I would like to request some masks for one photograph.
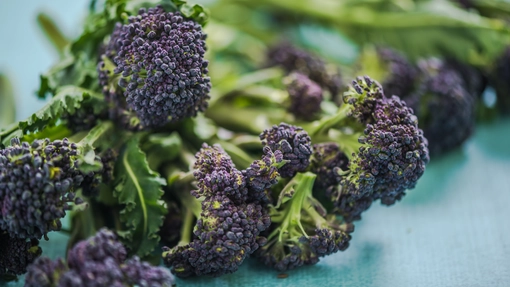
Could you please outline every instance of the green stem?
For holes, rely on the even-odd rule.
[[[179,242],[177,246],[181,246],[189,244],[191,240],[191,236],[193,227],[193,224],[195,217],[190,209],[186,208],[185,214],[184,215],[184,219],[182,223],[181,232],[180,230],[181,238]]]
[[[284,72],[281,68],[277,67],[272,67],[264,69],[258,70],[254,72],[248,73],[241,76],[233,83],[229,81],[228,82],[220,83],[215,87],[216,92],[216,96],[212,97],[209,102],[209,108],[213,107],[217,104],[219,100],[235,91],[240,91],[245,89],[251,86],[262,82],[276,79],[280,79],[284,76]]]
[[[304,173],[298,173],[294,178],[289,184],[295,184],[295,192],[291,200],[289,207],[286,207],[286,213],[281,225],[279,237],[280,243],[283,239],[284,232],[290,232],[289,227],[290,229],[299,228],[306,237],[306,233],[301,223],[301,212],[303,208],[308,197],[312,196],[312,190],[316,175],[310,172]]]
[[[322,118],[322,119],[313,123],[310,127],[306,128],[312,138],[326,134],[332,128],[340,123],[346,118],[348,117],[348,113],[349,111],[350,105],[345,104],[340,107],[335,115]]]
[[[230,142],[234,145],[244,150],[262,150],[263,147],[260,139],[258,136],[248,135],[241,135],[234,137]]]
[[[110,121],[103,121],[105,122],[101,122],[92,129],[90,131],[78,144],[83,147],[86,146],[94,146],[95,143],[104,136],[110,134],[114,127],[113,123]]]

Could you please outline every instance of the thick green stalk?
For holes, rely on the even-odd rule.
[[[278,238],[280,242],[283,241],[283,237],[288,231],[291,235],[299,230],[305,235],[307,235],[301,223],[301,213],[308,197],[312,196],[312,190],[316,175],[307,171],[306,173],[299,173],[286,185],[294,189],[294,193],[292,197],[284,208],[285,208],[284,214],[280,221],[278,217],[275,218],[271,213],[272,223],[280,223],[280,227],[274,231],[279,232]],[[268,237],[270,238],[276,236],[272,234]]]
[[[180,230],[181,237],[180,242],[179,240],[178,246],[188,245],[191,241],[191,236],[193,228],[193,224],[195,217],[190,209],[186,208],[185,212],[184,213],[184,219],[182,223],[181,232]]]

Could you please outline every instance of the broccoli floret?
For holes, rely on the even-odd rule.
[[[307,76],[293,71],[286,79],[287,83],[286,87],[289,94],[290,102],[288,109],[297,119],[310,120],[314,119],[321,109],[321,103],[323,99],[323,95],[321,87],[316,83],[308,78]]]
[[[128,127],[137,129],[157,127],[186,118],[195,116],[206,109],[211,86],[207,68],[208,63],[204,58],[206,36],[203,32],[201,26],[193,21],[184,19],[179,12],[165,12],[162,7],[140,9],[138,16],[132,16],[128,18],[129,23],[124,25],[117,24],[101,61],[98,66],[100,84],[103,88],[105,96],[112,106],[111,116],[118,119]]]
[[[310,161],[310,157],[312,153],[311,139],[306,131],[305,131],[300,127],[294,126],[284,123],[280,123],[279,125],[275,125],[271,128],[263,131],[260,136],[263,146],[268,146],[273,151],[281,151],[283,160],[288,162],[277,170],[282,178],[289,178],[293,176],[298,172],[304,171],[308,166]]]
[[[275,206],[270,206],[271,226],[268,232],[267,243],[256,251],[255,255],[265,264],[280,271],[289,270],[304,265],[316,264],[320,258],[346,249],[351,238],[350,234],[354,229],[352,224],[339,221],[333,214],[327,215],[324,208],[312,195],[312,190],[316,176],[311,172],[296,174],[280,193],[278,202]]]
[[[329,196],[331,195],[329,189],[339,184],[341,179],[341,177],[338,171],[347,170],[349,161],[347,155],[341,151],[337,143],[330,142],[313,145],[313,154],[311,160],[311,167],[310,171],[317,175],[314,185],[314,191],[320,191],[325,192]]]
[[[436,155],[450,150],[460,146],[464,141],[470,137],[474,130],[475,126],[475,97],[466,90],[465,82],[457,71],[450,68],[440,60],[432,58],[427,60],[422,60],[420,64],[423,74],[423,79],[418,89],[415,94],[406,100],[408,104],[415,112],[419,119],[420,126],[429,142],[429,148],[431,155]]]
[[[281,158],[263,159],[254,163],[250,169],[245,171],[237,171],[231,159],[219,145],[211,146],[204,144],[202,148],[196,155],[196,161],[194,165],[197,190],[190,193],[181,192],[179,199],[183,205],[184,213],[183,227],[181,231],[181,240],[178,245],[172,248],[165,247],[163,254],[165,262],[177,276],[182,277],[201,275],[218,276],[235,272],[247,256],[252,253],[265,243],[265,238],[258,235],[270,226],[270,220],[264,197],[265,192],[259,189],[275,183],[276,171],[266,164],[277,165]],[[194,217],[198,218],[192,236],[190,232]],[[248,191],[256,191],[256,195],[248,196]],[[266,153],[265,157],[275,155],[272,153]]]
[[[36,239],[28,239],[13,237],[6,232],[0,231],[0,279],[8,280],[15,279],[17,275],[20,275],[26,272],[26,267],[34,261],[42,252],[41,248],[38,245],[39,241]]]
[[[417,181],[422,175],[429,160],[428,144],[417,124],[417,119],[412,110],[398,97],[385,98],[381,85],[366,76],[355,79],[349,91],[344,94],[344,105],[340,107],[336,115],[324,119],[317,125],[312,128],[312,137],[330,136],[336,139],[341,149],[349,158],[348,170],[337,170],[341,178],[339,185],[331,189],[331,198],[338,212],[343,215],[345,220],[350,221],[360,218],[358,212],[365,210],[371,205],[367,203],[380,198],[383,204],[390,205],[404,196],[406,190],[414,188]],[[342,124],[350,128],[341,130],[329,130]],[[364,208],[360,208],[361,202]]]
[[[397,51],[386,47],[378,47],[376,48],[366,47],[362,54],[359,62],[361,73],[369,75],[375,80],[380,82],[385,93],[388,96],[396,95],[403,98],[411,94],[414,88],[418,75],[417,69],[408,61],[404,55]]]
[[[329,72],[324,61],[319,57],[298,48],[287,42],[282,42],[270,48],[267,52],[267,61],[269,66],[280,66],[288,72],[299,72],[318,84],[322,87],[330,92],[333,98],[336,98],[343,86],[341,77],[339,71]]]
[[[26,142],[21,143],[18,138],[13,138],[10,146],[0,151],[0,201],[2,208],[0,215],[0,229],[7,231],[13,236],[20,238],[40,238],[49,232],[61,229],[61,219],[71,207],[70,203],[82,203],[81,199],[75,197],[75,190],[79,188],[84,180],[84,176],[77,168],[75,160],[78,153],[76,144],[70,142],[66,139],[53,141],[45,140],[36,140],[30,144]]]
[[[70,250],[67,257],[67,264],[62,259],[52,260],[46,257],[40,257],[33,264],[29,266],[26,277],[25,286],[29,287],[74,286],[151,286],[171,287],[173,283],[173,277],[168,271],[160,267],[155,267],[143,262],[136,256],[126,260],[127,250],[118,240],[115,234],[104,228],[94,236],[85,241],[81,241]]]
[[[251,202],[259,202],[263,205],[270,203],[272,199],[270,192],[270,188],[278,183],[278,177],[280,176],[279,169],[288,162],[283,159],[283,155],[279,149],[273,152],[269,146],[265,146],[263,149],[263,155],[261,159],[255,161],[246,169],[242,171],[247,183],[246,184],[248,191],[248,197]]]

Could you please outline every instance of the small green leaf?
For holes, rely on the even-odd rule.
[[[137,136],[128,141],[122,151],[117,161],[115,168],[115,185],[114,196],[118,198],[118,203],[125,207],[120,213],[120,217],[125,229],[119,232],[127,247],[131,249],[132,253],[142,257],[147,255],[156,247],[159,242],[159,237],[158,232],[163,222],[163,218],[167,211],[165,203],[160,199],[163,193],[162,188],[167,182],[155,172],[150,169],[144,152],[140,150],[139,143],[140,138]]]
[[[87,99],[91,97],[101,97],[103,96],[92,91],[74,86],[64,86],[59,88],[55,96],[41,109],[26,119],[14,124],[5,130],[0,132],[0,142],[5,144],[6,142],[8,143],[15,133],[23,135],[32,132],[41,131],[46,127],[55,125],[58,121],[64,112],[68,112],[72,114],[81,107],[82,103]]]
[[[182,146],[182,142],[181,138],[177,132],[173,132],[172,134],[151,134],[143,145],[142,149],[147,153],[147,160],[151,169],[157,170],[161,164],[165,162],[169,162],[178,157],[181,151]]]

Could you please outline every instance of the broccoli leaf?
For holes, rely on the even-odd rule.
[[[31,132],[39,131],[48,126],[52,126],[56,124],[63,112],[68,112],[72,114],[81,107],[82,103],[87,99],[91,97],[101,97],[103,96],[92,91],[74,86],[64,86],[59,88],[55,96],[42,108],[31,116],[12,125],[5,130],[0,132],[0,143],[7,144],[13,136],[22,136]]]
[[[114,196],[118,198],[118,203],[126,207],[120,212],[120,220],[124,223],[125,230],[119,231],[119,235],[124,239],[124,244],[131,249],[131,252],[142,257],[148,255],[157,245],[159,241],[159,237],[158,232],[163,222],[164,216],[167,210],[165,204],[161,199],[163,193],[162,188],[166,183],[158,174],[150,169],[144,152],[140,149],[139,144],[140,137],[136,136],[127,142],[118,159],[115,168],[115,185]]]
[[[10,83],[8,78],[4,75],[0,73],[0,128],[5,127],[10,124],[15,120],[15,104],[14,95],[11,83]]]

